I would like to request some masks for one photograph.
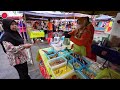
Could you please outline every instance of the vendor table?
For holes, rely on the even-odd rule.
[[[48,58],[43,50],[47,50],[46,51],[52,48],[53,47],[48,47],[50,48],[39,49],[39,51],[38,51],[36,60],[39,62],[40,62],[39,67],[41,73],[44,78],[49,79],[56,79],[53,74],[52,71],[53,70],[49,67],[48,62]],[[101,70],[96,70],[97,74],[98,75],[94,78],[96,79],[100,79],[106,77],[111,78],[109,76],[112,75],[111,77],[113,77],[113,80],[115,78],[120,79],[120,74],[114,71],[115,70],[107,69],[108,68]],[[91,63],[92,64],[88,67],[90,67],[94,65],[96,65],[103,66],[97,63],[98,62],[93,62],[93,61],[86,57],[83,57]],[[99,66],[94,66],[96,67],[97,67]]]
[[[52,78],[50,79],[54,79],[54,78],[52,74],[51,69],[49,67],[47,61],[48,63],[48,59],[44,52],[43,53],[42,49],[40,49],[37,54],[37,58],[36,59],[39,63],[40,61],[39,68],[41,72],[43,77],[48,79]],[[51,47],[47,48],[45,49],[48,50],[51,48]]]
[[[120,65],[120,53],[119,52],[106,47],[93,44],[92,47],[92,52],[101,57],[108,61],[112,62],[111,63]],[[106,55],[102,55],[102,51],[106,51],[108,53]]]

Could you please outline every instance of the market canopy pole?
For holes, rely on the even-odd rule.
[[[31,48],[30,47],[28,54],[29,55],[31,60],[32,60],[32,64],[34,65],[32,52]],[[25,22],[26,26],[27,26],[26,20],[26,16],[23,12],[23,19]],[[27,33],[28,35],[28,31],[27,29]],[[26,28],[27,28],[28,27],[26,27]]]

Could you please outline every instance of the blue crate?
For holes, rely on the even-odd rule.
[[[79,75],[81,78],[82,79],[88,79],[83,73],[78,70],[75,70],[75,74],[76,72],[78,76]]]
[[[74,69],[75,70],[82,70],[80,69],[85,68],[83,64],[82,66],[82,63],[76,59],[75,58],[73,59],[68,61],[69,64],[70,62],[70,64]],[[76,63],[80,64],[80,67],[78,68],[74,66],[73,67],[73,62],[78,62]]]
[[[86,62],[87,62],[87,66],[86,64],[85,67],[89,67],[91,64],[91,62],[89,61],[84,57],[81,58]]]
[[[67,53],[68,54],[62,55],[69,61],[70,60],[73,60],[74,58],[74,57]],[[67,59],[69,58],[69,60]]]
[[[49,61],[51,58],[49,57],[54,56],[56,53],[55,54],[47,55],[47,57]],[[57,53],[57,57],[59,57],[62,56],[59,53]],[[53,58],[52,58],[53,59]]]
[[[87,68],[83,68],[80,70],[77,71],[85,78],[83,79],[92,79],[88,76],[86,75],[81,71],[84,69],[89,72],[94,74],[95,77],[96,75],[96,73],[95,73],[91,70]]]
[[[53,48],[49,48],[51,49],[44,49],[41,51],[45,51],[43,50],[47,51],[47,53],[45,52],[47,55],[51,55],[51,53],[54,53],[54,55],[57,51]]]
[[[65,50],[60,50],[58,53],[62,56],[66,57],[64,56],[69,55],[73,52],[69,52]]]

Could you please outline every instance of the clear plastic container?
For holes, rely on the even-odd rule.
[[[62,57],[58,57],[50,60],[48,62],[49,67],[52,69],[58,68],[62,66],[63,65],[67,64],[67,60],[65,58],[61,56]]]

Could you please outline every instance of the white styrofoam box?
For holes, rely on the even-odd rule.
[[[55,69],[60,67],[66,64],[67,64],[67,60],[62,56],[55,58],[48,61],[48,64],[51,69]],[[58,59],[62,59],[66,61],[62,63],[54,66],[51,66],[50,63],[55,61],[56,60],[60,60]]]

